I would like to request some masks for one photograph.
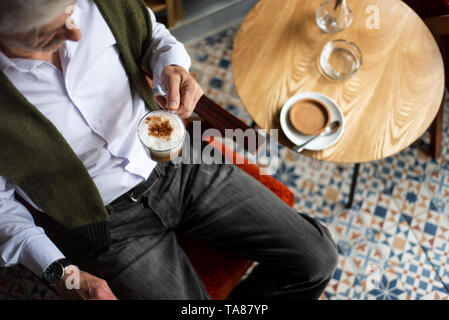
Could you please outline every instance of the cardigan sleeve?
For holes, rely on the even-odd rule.
[[[161,93],[165,95],[165,91],[161,83],[160,77],[164,68],[169,65],[178,65],[189,71],[191,64],[191,59],[183,44],[175,39],[175,38],[163,24],[157,22],[154,14],[149,8],[153,29],[153,38],[151,46],[147,50],[143,59],[143,64],[150,67],[153,75],[153,87],[158,89]]]
[[[15,187],[11,182],[0,176],[0,266],[4,267],[8,267],[21,264],[41,278],[44,270],[53,262],[64,257],[61,252],[46,235],[43,229],[35,225],[32,215],[23,205],[14,199]]]

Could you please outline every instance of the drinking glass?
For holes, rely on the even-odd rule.
[[[324,32],[332,34],[343,30],[347,28],[351,24],[352,20],[352,11],[348,6],[346,0],[324,0],[319,6],[316,11],[316,22],[319,28]]]
[[[152,111],[148,113],[140,120],[137,131],[138,132],[138,136],[145,150],[152,160],[159,162],[166,162],[170,161],[174,159],[178,156],[182,149],[184,140],[186,136],[186,130],[182,118],[174,112],[166,110],[161,109],[161,110]],[[167,117],[172,119],[176,125],[174,130],[179,130],[175,140],[169,141],[167,139],[167,145],[165,146],[162,145],[157,147],[149,145],[148,134],[147,128],[144,123],[148,117],[156,116],[160,115],[167,119]]]
[[[322,50],[319,61],[319,66],[322,73],[329,78],[336,80],[346,80],[352,77],[360,68],[362,64],[362,53],[356,44],[342,39],[338,39],[326,43]]]

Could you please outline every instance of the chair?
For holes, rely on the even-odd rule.
[[[449,0],[434,0],[430,1],[422,0],[404,0],[404,2],[417,12],[423,19],[433,34],[439,46],[444,60],[446,76],[446,88],[449,88],[449,61]],[[443,116],[443,102],[431,126],[431,153],[434,158],[438,158],[441,156],[442,146]]]
[[[183,19],[183,0],[144,0],[147,6],[156,14],[164,10],[166,11],[166,25],[169,29],[174,26]]]

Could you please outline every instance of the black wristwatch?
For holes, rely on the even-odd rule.
[[[72,265],[72,263],[69,259],[65,258],[58,260],[49,265],[44,271],[43,274],[43,279],[48,283],[46,284],[52,285],[61,280],[63,277],[69,265]]]

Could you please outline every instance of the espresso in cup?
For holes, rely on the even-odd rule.
[[[289,111],[289,119],[292,126],[299,132],[305,135],[316,135],[322,133],[326,128],[330,124],[331,116],[330,112],[326,105],[325,105],[319,101],[312,99],[301,99],[292,106]]]
[[[158,162],[166,162],[171,160],[178,156],[181,151],[186,132],[184,124],[181,118],[176,113],[165,110],[158,110],[146,114],[139,123],[138,132],[139,138],[152,159]]]

